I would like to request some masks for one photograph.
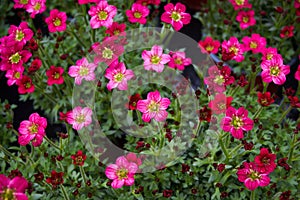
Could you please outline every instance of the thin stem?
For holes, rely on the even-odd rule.
[[[228,153],[228,152],[223,142],[222,136],[221,138],[220,136],[219,141],[220,145],[222,150],[226,157],[226,161],[229,160],[230,156]]]
[[[253,117],[253,119],[256,119],[260,114],[264,107],[262,106],[260,106],[260,107],[256,112]]]
[[[290,149],[288,155],[288,162],[289,164],[292,160],[294,149],[295,147],[295,143],[296,139],[295,134],[293,134],[292,143],[291,141]]]
[[[58,146],[53,142],[46,136],[44,137],[49,144],[60,151],[61,150],[59,146]]]
[[[278,121],[278,124],[280,124],[286,116],[292,109],[292,108],[291,104],[288,108],[282,115]]]
[[[255,200],[255,191],[254,189],[251,193],[251,195],[250,200]]]
[[[81,175],[82,175],[84,183],[86,184],[87,181],[85,172],[82,166],[79,166]]]
[[[15,156],[4,147],[0,144],[0,151],[1,151],[7,156],[11,158],[17,162],[21,163],[22,165],[26,165],[25,164],[22,160],[18,160],[16,156]]]
[[[60,185],[60,187],[61,189],[65,200],[70,200],[69,196],[68,196],[66,191],[63,185]]]
[[[143,122],[142,121],[142,119],[140,111],[136,110],[137,118],[138,116],[138,122],[140,126]]]
[[[51,96],[48,94],[44,92],[44,90],[37,85],[35,85],[35,89],[36,88],[47,98],[55,104],[57,104],[56,100]]]

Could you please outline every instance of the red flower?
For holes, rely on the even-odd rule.
[[[60,112],[59,113],[59,117],[60,115],[59,120],[66,122],[67,122],[67,118],[70,118],[71,116],[72,111],[67,111],[66,113]]]
[[[204,41],[199,41],[198,43],[201,49],[201,52],[204,53],[214,53],[214,54],[218,53],[218,50],[220,46],[220,42],[218,40],[214,40],[210,37],[208,37],[210,36],[206,37]]]
[[[74,165],[83,166],[84,164],[85,159],[86,161],[87,156],[84,154],[83,154],[81,150],[78,150],[76,154],[72,155],[71,154],[72,161],[73,159],[73,163]]]
[[[46,74],[48,78],[47,84],[49,85],[58,84],[63,84],[64,82],[63,76],[62,75],[64,71],[65,70],[61,67],[59,67],[51,66],[49,70],[46,71]]]
[[[300,104],[299,99],[297,96],[288,96],[288,98],[290,101],[291,106],[296,108],[300,108]]]
[[[21,94],[30,93],[34,92],[35,87],[34,86],[32,82],[31,78],[27,77],[29,76],[24,75],[21,79],[18,79],[16,83],[18,86],[18,92]]]
[[[205,106],[203,108],[199,110],[199,117],[200,121],[205,121],[210,122],[211,120],[212,111]]]
[[[214,114],[218,114],[225,113],[227,108],[230,107],[231,103],[231,102],[233,99],[233,97],[229,96],[230,97],[226,97],[226,95],[222,93],[219,93],[215,96],[214,100],[211,100],[208,105],[210,107]]]
[[[41,65],[42,65],[42,61],[39,59],[38,58],[34,59],[31,63],[31,64],[28,69],[28,72],[31,73],[35,72],[40,69]]]
[[[225,166],[227,165],[223,164],[220,164],[217,166],[217,170],[221,173],[225,170]]]
[[[172,190],[163,190],[163,196],[167,198],[171,197],[173,192]]]
[[[130,110],[136,110],[137,106],[137,102],[142,99],[140,95],[141,94],[136,93],[138,94],[135,94],[131,96],[130,97],[129,104],[125,106]]]
[[[243,74],[239,77],[238,85],[241,87],[243,87],[247,85],[248,83],[246,76]]]
[[[260,150],[260,154],[255,157],[254,162],[255,162],[257,166],[257,170],[261,173],[268,174],[272,172],[276,167],[276,162],[275,164],[276,156],[277,155],[269,153],[268,149],[266,148],[261,148]]]
[[[262,106],[266,106],[264,107],[268,106],[274,102],[274,100],[271,96],[271,93],[270,92],[266,92],[264,93],[258,92],[257,94],[258,98],[257,102],[258,100],[258,103]]]
[[[287,26],[283,27],[283,28],[280,33],[280,37],[283,38],[288,38],[293,36],[294,34],[293,35],[294,26]]]
[[[52,170],[51,175],[51,177],[48,177],[46,180],[47,183],[52,185],[53,188],[56,188],[58,185],[63,184],[64,180],[63,179],[63,172],[57,172],[54,170]]]

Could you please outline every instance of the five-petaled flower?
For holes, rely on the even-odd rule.
[[[0,199],[3,200],[28,200],[28,198],[25,193],[25,191],[28,187],[28,181],[23,177],[21,177],[17,176],[12,179],[10,179],[4,175],[2,174],[0,174]]]
[[[23,146],[27,145],[31,140],[33,145],[34,146],[40,146],[42,142],[45,135],[46,135],[45,130],[47,126],[47,122],[46,118],[42,117],[37,113],[34,113],[29,116],[29,120],[25,120],[20,123],[20,126],[18,130],[19,134],[18,140],[19,144]]]
[[[266,43],[266,38],[262,37],[258,34],[252,34],[251,37],[245,36],[242,40],[244,44],[244,50],[247,51],[252,50],[253,55],[254,54],[258,53],[262,53],[264,51],[267,41]]]
[[[226,40],[222,42],[222,50],[226,52],[227,53],[232,53],[232,59],[238,62],[242,62],[244,59],[243,52],[244,54],[244,49],[243,45],[239,43],[238,39],[235,37],[230,37],[230,38],[227,42]]]
[[[134,162],[130,162],[123,156],[119,157],[118,157],[115,164],[111,164],[107,166],[106,170],[105,168],[105,173],[108,178],[112,180],[111,186],[116,189],[119,188],[121,188],[123,185],[130,186],[134,184],[134,176],[138,169],[138,167],[136,163]]]
[[[175,7],[174,4],[170,3],[166,4],[164,7],[165,12],[163,13],[161,17],[161,21],[172,25],[175,30],[178,31],[183,27],[183,25],[189,24],[191,20],[191,16],[190,14],[185,12],[186,10],[186,6],[180,3],[176,3]]]
[[[72,155],[71,154],[72,161],[73,159],[73,164],[79,166],[83,166],[84,164],[85,159],[86,161],[87,156],[84,154],[83,153],[81,150],[78,150],[76,154]]]
[[[198,43],[202,53],[210,53],[208,54],[212,53],[214,54],[218,53],[220,45],[220,42],[217,40],[212,40],[214,39],[208,36],[203,40],[205,41],[199,41]]]
[[[143,113],[142,118],[143,121],[148,122],[153,118],[157,121],[163,121],[167,118],[168,114],[168,113],[166,110],[170,104],[171,103],[169,99],[167,98],[162,98],[158,90],[154,92],[149,92],[146,100],[139,100],[137,103],[137,110],[138,110]]]
[[[88,107],[85,107],[83,108],[79,106],[77,106],[70,112],[68,112],[67,119],[67,123],[71,124],[74,130],[80,130],[84,127],[86,127],[92,123],[92,109]]]
[[[222,93],[218,93],[214,98],[214,100],[211,100],[208,105],[214,114],[220,114],[225,113],[227,108],[229,108],[233,99],[233,97],[229,96],[230,97],[226,97],[226,95]]]
[[[63,184],[64,181],[63,178],[64,173],[62,172],[57,172],[54,170],[53,171],[52,169],[51,176],[46,178],[46,182],[49,184],[51,184],[53,188],[57,188],[57,186]]]
[[[248,0],[229,0],[229,2],[233,5],[235,10],[238,10],[244,8],[252,8],[252,4],[249,3]]]
[[[187,66],[191,64],[192,63],[191,58],[186,58],[185,52],[178,51],[176,52],[170,52],[169,55],[171,56],[170,60],[168,64],[169,67],[172,68],[177,69],[182,71],[183,69],[184,71],[185,66]]]
[[[131,9],[132,10],[126,10],[126,15],[128,18],[129,22],[133,23],[137,23],[144,24],[147,22],[146,17],[149,15],[150,11],[147,7],[141,4],[137,3],[133,3]]]
[[[135,94],[129,97],[129,103],[125,106],[130,110],[136,110],[137,108],[137,102],[142,99],[140,95],[141,94],[136,93],[138,94]]]
[[[82,58],[82,59],[76,61],[76,65],[70,67],[68,73],[71,77],[75,77],[75,84],[80,85],[81,85],[83,79],[87,80],[85,81],[90,81],[95,80],[95,74],[94,72],[97,66],[97,65],[93,63],[89,63],[87,59],[86,58]]]
[[[64,71],[65,70],[61,67],[59,67],[51,66],[46,72],[47,78],[48,76],[47,84],[51,86],[51,85],[56,84],[62,84],[64,83],[64,79],[62,75]]]
[[[254,160],[254,161],[257,166],[256,165],[257,171],[259,171],[261,173],[268,174],[274,171],[276,167],[276,163],[275,162],[276,158],[276,154],[269,153],[269,150],[266,148],[261,148],[260,150],[260,154],[255,157]]]
[[[250,26],[252,26],[256,24],[256,21],[254,17],[255,13],[254,10],[251,10],[247,11],[239,11],[238,16],[237,14],[236,20],[240,23],[240,27],[242,30],[248,28]]]
[[[28,27],[28,23],[26,22],[21,22],[19,26],[18,27],[13,25],[11,25],[8,31],[8,32],[13,39],[14,40],[17,42],[22,42],[24,45],[28,41],[33,37],[33,31],[29,28]]]
[[[221,128],[226,132],[230,132],[234,138],[241,139],[244,137],[243,131],[248,131],[252,129],[253,127],[253,119],[252,121],[249,117],[248,119],[248,112],[245,108],[241,107],[240,108],[236,110],[235,108],[231,107],[229,107],[226,112],[226,116],[221,120]]]
[[[102,26],[106,27],[110,27],[112,25],[114,16],[117,14],[117,9],[115,6],[111,5],[108,4],[107,1],[100,1],[96,6],[92,6],[88,12],[88,13],[91,17],[90,24],[93,29],[99,28]]]
[[[160,73],[161,72],[162,72],[164,68],[164,64],[168,63],[170,60],[170,55],[166,54],[163,54],[163,48],[157,45],[154,45],[151,49],[151,51],[144,50],[142,53],[142,57],[144,61],[144,66],[145,70],[153,70]]]
[[[66,24],[67,16],[65,12],[59,12],[59,10],[55,9],[54,9],[50,11],[50,16],[45,19],[45,23],[46,22],[48,26],[49,32],[61,32],[66,30]]]
[[[264,93],[258,92],[257,94],[258,98],[257,102],[258,100],[258,103],[262,106],[266,106],[264,107],[271,105],[274,101],[275,100],[271,97],[271,93],[270,92],[266,92]]]

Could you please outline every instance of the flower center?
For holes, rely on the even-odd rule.
[[[235,56],[236,54],[237,56],[238,50],[238,48],[234,46],[232,46],[229,48],[230,52],[233,52]]]
[[[52,74],[53,79],[59,79],[60,78],[60,74],[58,72],[54,72],[53,76]]]
[[[111,49],[104,47],[104,51],[103,49],[102,54],[103,58],[110,59],[112,59],[113,55],[113,51]]]
[[[249,173],[248,177],[253,180],[257,180],[260,179],[260,174],[258,172],[251,170],[250,171],[250,175]]]
[[[235,0],[236,4],[239,6],[243,5],[245,0]]]
[[[210,52],[215,48],[213,46],[209,45],[207,45],[205,49],[209,52]]]
[[[123,80],[124,76],[124,74],[120,73],[116,73],[118,74],[114,75],[114,80],[117,82],[121,82]]]
[[[162,59],[158,56],[155,55],[151,57],[151,63],[155,64],[159,64],[161,60]]]
[[[117,174],[119,180],[123,180],[121,179],[127,178],[128,170],[123,168],[118,170],[117,170],[116,174]]]
[[[21,31],[17,30],[16,33],[15,40],[20,41],[24,38],[24,33]]]
[[[262,163],[267,164],[271,163],[270,162],[270,159],[268,157],[264,157],[262,160]]]
[[[182,59],[181,58],[178,58],[174,59],[174,62],[179,65],[183,64],[182,63]]]
[[[159,110],[159,104],[154,101],[150,101],[152,102],[148,105],[148,110],[151,112],[158,112]]]
[[[31,87],[31,83],[29,81],[25,83],[24,86],[27,90],[28,89]]]
[[[108,13],[105,11],[100,11],[98,14],[98,19],[101,20],[106,20],[108,16]]]
[[[280,72],[280,70],[278,66],[272,66],[270,69],[270,74],[273,76],[278,76]]]
[[[231,123],[232,127],[233,125],[235,129],[237,129],[241,127],[242,125],[243,127],[243,120],[240,118],[236,116],[235,115],[232,119]]]
[[[244,23],[246,23],[250,20],[249,19],[248,17],[243,17],[243,19],[242,19]]]
[[[181,16],[179,12],[173,11],[171,15],[171,18],[175,21],[177,22],[178,21],[181,19]]]
[[[30,134],[36,134],[38,131],[38,125],[34,123],[29,127]]]
[[[120,34],[120,30],[116,30],[112,33],[114,33],[115,36],[116,34],[116,36]]]
[[[214,78],[214,83],[218,83],[216,84],[221,85],[225,82],[225,80],[223,75],[216,75],[215,80]]]
[[[84,66],[80,66],[79,73],[80,76],[84,76],[88,75],[89,71],[89,69],[88,68]]]
[[[267,60],[271,60],[273,56],[273,55],[274,54],[271,53],[267,54],[266,58],[267,56]]]
[[[10,189],[6,188],[6,190],[5,188],[3,192],[1,196],[0,194],[0,197],[3,197],[0,199],[7,200],[16,200],[15,196],[14,195],[14,191]]]
[[[250,48],[255,49],[256,49],[258,45],[257,44],[256,42],[250,42]]]
[[[75,120],[77,123],[81,123],[85,122],[85,116],[83,114],[79,114],[81,115],[76,116]]]
[[[219,103],[221,104],[218,104],[219,109],[223,110],[226,109],[226,105],[223,103]]]
[[[15,79],[19,79],[21,76],[20,72],[15,72],[14,77]]]
[[[36,3],[34,6],[34,10],[38,11],[39,9],[40,11],[41,5],[40,3]]]
[[[83,160],[82,156],[78,156],[75,158],[76,164],[81,164]]]
[[[21,58],[20,54],[18,52],[9,57],[9,60],[12,61],[10,62],[14,64],[19,63],[19,62]]]
[[[28,0],[20,0],[20,4],[24,4],[22,5],[27,4],[28,4]]]
[[[134,12],[134,17],[139,19],[140,17],[141,19],[142,14],[139,12]]]
[[[60,26],[61,24],[61,20],[59,18],[55,18],[53,22],[54,25],[56,26]]]

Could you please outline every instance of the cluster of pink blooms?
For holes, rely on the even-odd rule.
[[[239,181],[244,183],[246,187],[250,190],[254,190],[258,187],[264,187],[270,184],[270,179],[268,175],[275,170],[276,166],[275,159],[276,161],[276,155],[269,152],[270,151],[266,148],[261,148],[260,153],[260,154],[255,157],[253,162],[247,163],[249,162],[244,162],[242,166],[238,169],[237,173],[238,179]]]
[[[139,158],[133,153],[129,153],[129,154],[125,156],[121,156],[116,159],[116,163],[108,165],[105,171],[106,176],[110,179],[112,180],[111,185],[114,189],[120,188],[125,185],[126,186],[130,186],[134,184],[134,176],[138,171],[139,166],[142,164],[142,160]]]
[[[15,9],[20,8],[24,9],[29,13],[31,18],[35,18],[35,15],[43,13],[46,9],[46,0],[14,0],[14,7]]]

